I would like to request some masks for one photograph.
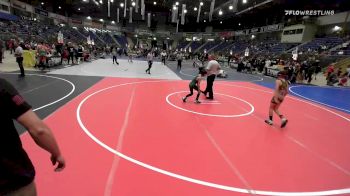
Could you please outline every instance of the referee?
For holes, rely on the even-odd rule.
[[[206,96],[207,99],[212,100],[214,99],[213,92],[213,87],[216,76],[221,68],[220,64],[216,61],[214,60],[210,60],[212,61],[209,61],[206,69],[207,69],[208,76],[207,77],[207,86],[204,92],[203,92]],[[209,93],[209,96],[206,95]]]

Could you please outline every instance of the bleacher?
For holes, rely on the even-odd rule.
[[[306,52],[310,50],[312,51],[316,51],[320,50],[322,46],[326,46],[328,48],[326,48],[327,50],[340,44],[344,42],[343,41],[341,38],[337,37],[325,37],[323,38],[316,38],[313,40],[301,46],[300,49],[301,51]]]
[[[250,43],[243,41],[235,41],[231,47],[229,48],[228,49],[234,53],[244,53],[245,49],[250,46]]]
[[[181,50],[179,49],[183,49],[191,42],[189,41],[182,41],[184,42],[179,42],[177,48],[175,49]]]
[[[231,44],[232,46],[232,42],[225,41],[225,42],[220,43],[217,47],[213,49],[213,52],[220,52],[224,50],[230,46]]]
[[[201,46],[203,44],[201,42],[193,41],[190,45],[189,47],[191,47],[191,51],[193,52]]]
[[[90,34],[88,34],[90,37],[90,39],[93,39],[96,45],[104,45],[103,41],[102,43],[101,41],[94,32],[90,31],[88,33]]]
[[[106,44],[111,45],[116,44],[114,40],[112,38],[109,33],[97,33],[97,34]]]
[[[269,49],[268,52],[274,54],[280,54],[287,51],[288,50],[293,48],[297,46],[299,44],[287,43],[278,43],[276,44]]]
[[[125,36],[113,35],[114,37],[121,46],[122,48],[126,48],[128,43],[127,38]]]
[[[200,52],[203,52],[205,50],[209,51],[211,49],[222,42],[218,41],[210,41],[206,43],[200,50]]]

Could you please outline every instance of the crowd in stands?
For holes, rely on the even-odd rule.
[[[282,43],[275,38],[236,40],[217,40],[205,42],[193,41],[180,41],[175,49],[163,51],[161,47],[151,46],[141,47],[136,45],[131,47],[128,40],[125,36],[96,31],[91,31],[86,29],[46,24],[42,22],[21,19],[18,21],[12,21],[0,20],[0,34],[1,38],[0,45],[3,49],[8,49],[13,53],[17,46],[21,44],[23,49],[35,51],[36,61],[36,67],[43,69],[54,65],[77,64],[83,61],[90,61],[97,58],[106,58],[113,51],[120,55],[130,56],[128,58],[145,58],[151,50],[157,58],[163,52],[166,52],[168,60],[193,59],[196,65],[202,64],[209,59],[209,56],[214,56],[218,60],[225,63],[229,66],[234,67],[239,71],[251,73],[258,72],[268,75],[267,70],[275,70],[288,69],[291,83],[311,82],[312,76],[318,74],[323,69],[319,65],[319,60],[318,56],[321,54],[334,55],[350,55],[350,36],[341,37],[329,36],[315,39],[302,45],[286,43]],[[335,68],[330,68],[326,73],[327,85],[346,85],[348,73],[339,71]],[[292,51],[298,46],[298,53],[304,55],[304,58],[295,61],[290,58]],[[57,43],[57,36],[58,32],[62,32],[64,39],[64,44]],[[94,43],[87,43],[87,38],[94,41]],[[340,45],[341,46],[331,51],[329,50]],[[283,57],[286,53],[289,55]]]

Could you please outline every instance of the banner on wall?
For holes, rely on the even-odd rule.
[[[251,31],[249,32],[254,34],[255,33],[259,33],[260,32],[260,28],[254,28],[250,30]]]
[[[142,20],[145,20],[145,5],[144,0],[141,0],[141,10]]]
[[[63,22],[68,22],[68,18],[64,16],[57,14],[53,13],[49,12],[51,13],[48,13],[48,17],[56,20],[62,23]]]
[[[296,47],[295,50],[292,51],[292,59],[296,61],[298,58],[298,47]]]
[[[21,9],[26,10],[26,4],[22,2],[16,0],[12,0],[14,1],[11,1],[11,5],[12,7]]]
[[[198,10],[197,17],[197,18],[196,22],[199,23],[200,19],[201,9],[202,9],[202,5],[200,5]]]
[[[186,4],[182,4],[182,8],[181,21],[181,25],[184,25],[185,23],[185,17],[186,13],[185,12],[186,8]]]
[[[85,20],[83,23],[83,25],[87,27],[91,27],[92,25],[92,21],[90,20]]]
[[[117,26],[107,25],[106,24],[106,29],[112,31],[120,31],[121,29],[121,28]]]
[[[11,1],[11,6],[14,8],[20,9],[31,13],[34,13],[34,9],[33,6],[30,5],[17,0],[11,0],[10,3]]]
[[[129,23],[132,23],[133,21],[133,7],[130,7],[129,12]]]
[[[237,12],[237,10],[238,0],[233,0],[232,6],[233,6],[232,12],[233,10],[233,12]]]
[[[70,18],[69,21],[69,23],[74,24],[82,25],[83,23],[83,21],[82,20]]]
[[[152,36],[154,34],[152,32],[146,29],[136,29],[135,32],[140,35],[148,35]]]
[[[215,0],[212,0],[210,8],[209,17],[209,22],[213,21],[212,20],[212,16],[214,11],[215,5]]]
[[[233,36],[233,32],[220,32],[217,34],[221,37],[228,38]]]
[[[151,13],[148,13],[147,16],[147,22],[149,29],[151,26]]]
[[[103,28],[103,24],[101,23],[95,22],[91,22],[91,27],[93,28],[102,29]]]
[[[127,9],[126,11],[127,5],[127,0],[125,0],[124,7],[124,15],[123,15],[125,19],[126,17],[126,13]]]
[[[39,9],[40,8],[35,8],[35,13],[40,15],[48,17],[49,15],[49,13],[47,11]]]
[[[265,32],[278,31],[283,30],[284,25],[282,24],[277,24],[273,25],[270,25],[262,27],[260,27],[260,32]]]
[[[135,11],[137,14],[139,10],[139,0],[136,0]]]
[[[174,23],[175,23],[177,19],[176,20],[176,16],[178,12],[177,8],[176,10],[172,9],[172,15],[171,22]]]
[[[234,35],[238,36],[242,35],[246,35],[246,32],[241,30],[242,31],[236,31],[235,30]]]

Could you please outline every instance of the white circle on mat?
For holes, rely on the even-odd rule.
[[[72,82],[66,79],[54,76],[45,75],[35,74],[26,74],[26,76],[34,76],[50,78],[57,79],[65,82],[71,85],[72,87],[71,91],[69,93],[62,97],[54,101],[44,105],[37,108],[34,108],[33,111],[37,111],[43,109],[59,102],[65,99],[71,95],[73,93],[74,93],[76,87],[75,86]],[[3,74],[16,75],[19,73],[0,73]]]
[[[135,84],[162,82],[170,82],[168,81],[141,81],[137,82],[133,82],[116,85],[104,88],[97,91],[85,97],[79,104],[77,108],[76,113],[77,120],[80,126],[83,130],[92,140],[105,149],[110,152],[128,161],[145,168],[177,179],[205,186],[228,191],[247,194],[265,195],[276,196],[307,196],[324,195],[322,196],[331,195],[335,195],[346,194],[350,193],[350,188],[338,189],[321,191],[307,192],[280,192],[264,190],[250,190],[231,186],[223,185],[215,183],[193,178],[179,174],[156,167],[135,159],[124,154],[110,147],[101,141],[92,134],[85,126],[82,120],[80,115],[82,106],[88,99],[97,94],[115,87],[130,85]],[[305,101],[300,99],[288,96],[289,98],[312,105],[316,107],[320,108],[340,117],[350,122],[350,120],[344,116],[322,107]],[[267,91],[255,88],[242,86],[238,85],[232,85],[226,84],[227,86],[232,86],[244,88],[266,93],[272,94],[272,91]],[[221,83],[219,84],[225,85]]]
[[[187,92],[189,91],[178,91],[180,92],[175,92],[168,95],[166,98],[167,103],[172,106],[180,110],[191,113],[206,116],[217,117],[230,118],[247,116],[253,113],[255,109],[254,106],[250,103],[242,99],[229,95],[218,93],[214,93],[217,95],[225,96],[234,99],[236,99],[243,102],[249,106],[250,107],[250,111],[240,114],[229,114],[225,115],[221,114],[213,114],[197,112],[192,110],[189,110],[187,109],[176,105],[169,100],[171,96],[181,93]]]

